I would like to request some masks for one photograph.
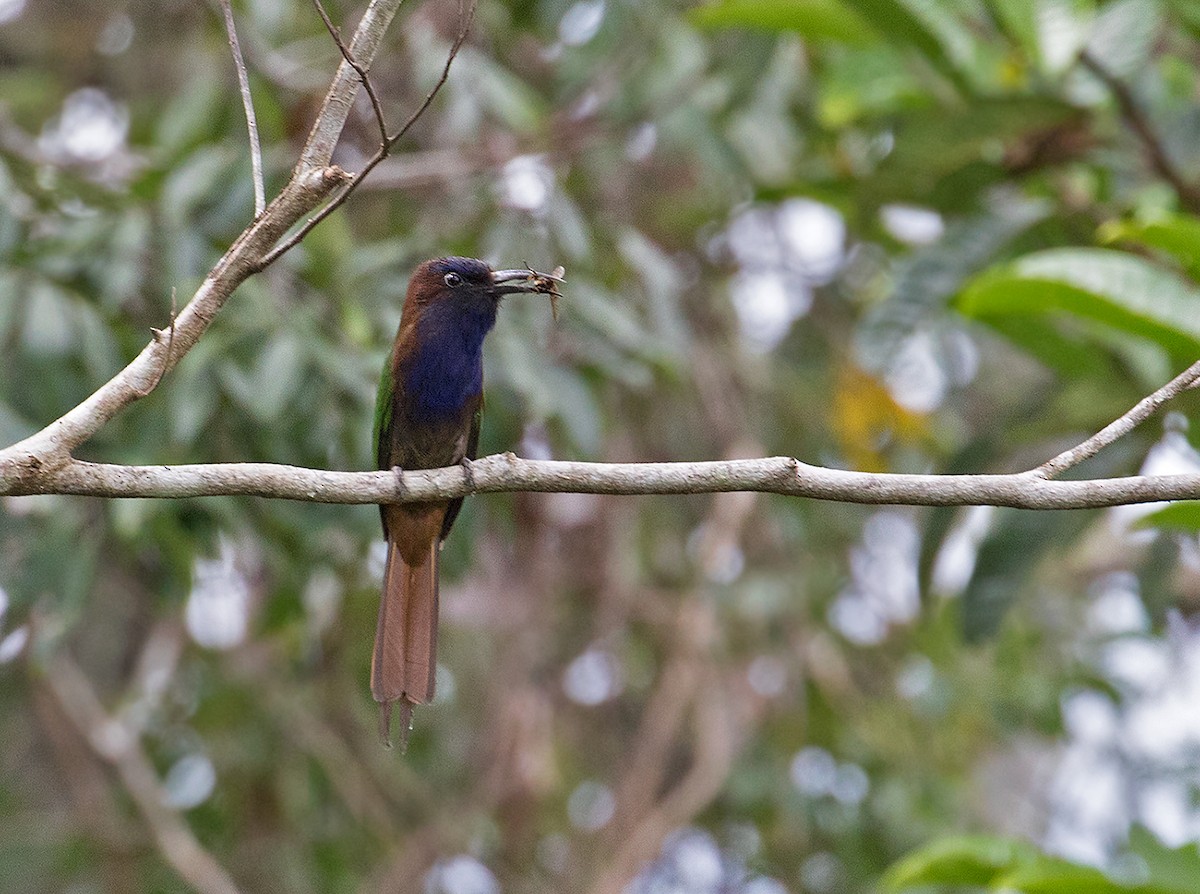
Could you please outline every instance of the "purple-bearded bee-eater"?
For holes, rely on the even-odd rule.
[[[374,437],[379,469],[431,469],[451,466],[476,458],[482,405],[482,343],[495,322],[502,297],[515,293],[549,294],[553,309],[563,270],[544,275],[530,269],[494,270],[482,260],[448,256],[423,262],[411,277],[396,338],[382,374],[376,404]],[[413,705],[429,703],[435,692],[439,551],[461,508],[462,497],[452,500],[384,505],[380,509],[388,549],[371,668],[371,692],[381,707],[381,737],[389,742],[391,706],[400,703],[402,742],[406,743]]]

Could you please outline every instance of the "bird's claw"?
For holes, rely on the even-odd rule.
[[[407,493],[407,488],[403,478],[404,473],[404,469],[399,466],[393,466],[391,469],[396,485],[397,489],[402,496]]]
[[[475,481],[473,473],[473,461],[467,456],[460,460],[460,464],[463,469],[466,481],[469,487],[474,491],[475,485]]]

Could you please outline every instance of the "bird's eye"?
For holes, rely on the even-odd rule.
[[[458,273],[450,272],[443,277],[444,283],[451,288],[459,286],[461,284],[462,280]]]

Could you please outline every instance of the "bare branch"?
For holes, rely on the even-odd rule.
[[[265,268],[305,237],[317,223],[337,208],[427,107],[445,81],[450,64],[461,47],[474,10],[473,2],[449,55],[442,77],[418,110],[392,140],[385,143],[355,178],[329,162],[361,81],[359,71],[367,71],[402,0],[371,0],[347,49],[357,67],[343,59],[288,184],[230,247],[177,317],[172,340],[155,339],[117,375],[72,410],[29,438],[0,452],[0,482],[38,476],[71,463],[71,452],[93,435],[128,404],[150,393],[198,340],[234,290],[251,275]],[[345,187],[325,208],[282,244],[278,241],[306,214],[338,187]]]
[[[303,170],[319,169],[329,165],[335,148],[361,82],[359,73],[343,58],[300,157],[297,168]],[[348,46],[349,53],[363,69],[369,70],[384,36],[402,0],[372,0],[360,21]]]
[[[364,165],[362,169],[345,185],[343,189],[291,236],[262,258],[258,269],[264,269],[304,239],[308,233],[344,203],[378,164],[386,158],[392,148],[408,131],[419,117],[425,112],[447,80],[450,68],[467,37],[476,10],[476,1],[472,0],[460,22],[460,29],[449,51],[441,76],[424,100],[395,135],[387,137],[376,152]],[[355,52],[352,44],[350,53]]]
[[[1186,390],[1196,386],[1200,378],[1200,360],[1164,386],[1142,400],[1129,411],[1082,443],[1060,454],[1028,473],[1043,478],[1052,478],[1099,453],[1102,449],[1130,432],[1163,405]]]
[[[251,160],[255,207],[255,218],[262,214],[266,205],[261,145],[246,66],[238,38],[231,4],[231,0],[219,0],[222,9],[225,26],[235,65],[246,118],[250,145]]]
[[[164,858],[189,885],[202,894],[238,894],[239,889],[224,868],[196,838],[183,818],[169,806],[164,791],[153,766],[141,745],[137,732],[106,713],[85,674],[65,655],[60,654],[51,659],[45,671],[44,683],[95,754],[113,766],[152,834]]]
[[[320,0],[313,0],[314,5],[322,20],[344,59],[357,73],[361,84],[369,97],[380,133],[381,146],[387,145],[388,139],[386,121],[380,100],[369,78],[369,74],[366,68],[357,61],[346,46],[337,27],[332,22]]]
[[[29,475],[39,475],[71,462],[71,452],[86,441],[127,405],[149,393],[194,345],[239,284],[270,262],[262,260],[294,224],[349,178],[343,170],[329,164],[333,148],[345,124],[359,81],[356,72],[343,60],[288,184],[255,220],[237,237],[175,320],[174,340],[153,339],[126,367],[79,405],[26,440],[0,451],[0,480],[9,481]],[[369,67],[401,0],[371,0],[350,44],[350,51],[363,67]]]
[[[526,491],[638,495],[752,491],[849,503],[947,506],[992,505],[1031,509],[1081,509],[1167,500],[1200,499],[1200,473],[1062,481],[1046,479],[1029,473],[964,475],[878,474],[816,467],[788,457],[684,463],[596,463],[528,460],[504,453],[473,461],[470,477],[462,466],[431,470],[360,472],[328,471],[265,463],[159,466],[125,466],[70,461],[58,467],[0,482],[0,495],[53,493],[115,498],[127,497],[182,498],[224,495],[245,495],[325,503],[352,504],[398,503],[450,499],[470,494]]]
[[[477,7],[477,0],[473,0],[464,8],[464,4],[460,2],[460,28],[449,52],[440,77],[423,102],[413,113],[397,133],[386,140],[389,149],[395,145],[409,130],[427,109],[448,79],[451,64],[457,56],[469,33]]]
[[[336,168],[325,168],[297,174],[285,189],[230,247],[179,314],[175,326],[175,338],[169,356],[165,342],[154,338],[132,362],[88,398],[35,435],[0,452],[0,478],[22,473],[26,470],[68,462],[70,452],[84,442],[127,405],[146,395],[165,370],[169,372],[198,340],[233,291],[255,270],[255,263],[299,217],[316,205],[321,198],[345,179],[345,173]]]

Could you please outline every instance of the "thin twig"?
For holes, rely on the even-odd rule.
[[[236,69],[248,128],[250,147],[256,218],[264,212],[266,203],[261,144],[247,70],[237,34],[234,17],[230,0],[219,0],[223,12],[224,22]]]
[[[428,108],[447,80],[451,66],[467,37],[476,9],[476,0],[471,0],[460,20],[460,29],[451,47],[439,79],[421,104],[410,116],[397,133],[386,138],[374,155],[365,163],[363,167],[327,204],[292,235],[263,257],[256,270],[264,269],[298,244],[319,224],[343,204],[377,165],[384,160],[397,142],[404,137],[412,126]]]
[[[344,59],[358,75],[361,83],[370,100],[380,134],[381,146],[387,146],[388,140],[386,121],[380,100],[370,80],[367,69],[356,60],[342,39],[339,29],[332,22],[320,0],[313,0],[314,5],[322,20]]]
[[[464,43],[469,33],[477,7],[477,0],[470,0],[469,5],[460,1],[460,29],[451,47],[439,79],[421,104],[411,115],[398,132],[387,140],[389,148],[395,145],[408,131],[427,109],[448,78],[451,65]]]
[[[96,755],[113,766],[134,803],[144,819],[164,859],[192,887],[203,894],[238,894],[238,888],[226,870],[197,839],[184,819],[168,805],[166,794],[135,730],[107,714],[85,674],[69,659],[61,653],[49,661],[44,677],[46,687]]]
[[[1154,171],[1174,188],[1182,204],[1190,211],[1200,211],[1200,187],[1188,181],[1178,169],[1131,90],[1126,84],[1110,72],[1091,54],[1085,51],[1079,56],[1081,64],[1094,74],[1111,92],[1123,117],[1143,144]]]
[[[1052,478],[1088,459],[1100,452],[1105,447],[1129,433],[1163,405],[1183,392],[1195,386],[1200,379],[1200,360],[1168,383],[1140,401],[1129,411],[1080,444],[1059,454],[1026,474],[1045,479]]]
[[[298,161],[299,168],[321,168],[329,165],[343,129],[344,122],[350,111],[361,82],[358,72],[343,58]],[[364,68],[369,70],[379,48],[381,39],[399,7],[401,0],[371,0],[347,46],[352,57]]]

